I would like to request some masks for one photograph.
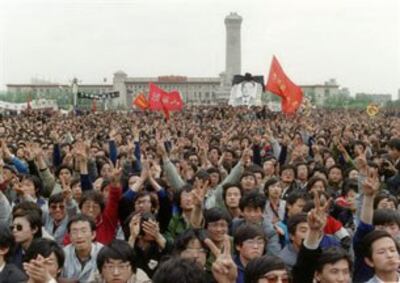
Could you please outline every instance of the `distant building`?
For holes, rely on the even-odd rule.
[[[123,71],[118,71],[114,73],[112,83],[107,83],[104,79],[102,83],[92,84],[87,84],[78,83],[73,85],[76,92],[76,87],[83,92],[102,93],[112,91],[119,91],[120,95],[118,99],[113,99],[114,106],[119,106],[125,108],[130,107],[132,99],[139,93],[148,91],[148,85],[151,81],[167,91],[174,90],[179,91],[185,104],[198,105],[215,105],[227,102],[229,98],[233,76],[241,73],[241,25],[243,20],[241,16],[236,13],[230,13],[224,20],[226,31],[226,35],[225,48],[226,46],[225,70],[217,77],[197,77],[175,76],[143,77],[130,77]],[[68,84],[59,84],[37,79],[32,80],[30,84],[7,84],[7,91],[17,93],[30,93],[36,97],[44,97],[48,94],[73,95],[72,86]],[[340,89],[335,79],[331,79],[323,84],[305,85],[301,86],[306,96],[308,96],[315,105],[319,106],[323,105],[325,100],[330,96],[343,97],[349,96],[349,91],[346,89]]]
[[[368,101],[380,104],[384,104],[390,101],[391,101],[392,97],[391,94],[373,94],[361,93],[357,93],[355,97],[356,97],[356,99],[364,100],[368,100]]]

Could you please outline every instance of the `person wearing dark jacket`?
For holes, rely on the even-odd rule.
[[[26,282],[27,278],[25,274],[19,269],[14,265],[8,262],[8,256],[13,249],[15,245],[14,237],[8,227],[4,225],[0,225],[0,282],[5,283],[19,283]]]
[[[328,205],[320,206],[318,198],[316,198],[316,207],[309,212],[307,218],[307,222],[309,226],[309,230],[300,250],[296,263],[292,271],[293,283],[311,283],[315,282],[324,283],[335,282],[350,283],[351,281],[352,262],[349,255],[344,249],[335,247],[322,250],[319,246],[323,235],[323,229],[326,223],[326,209]]]

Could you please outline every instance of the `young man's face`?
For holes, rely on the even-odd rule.
[[[90,223],[86,221],[79,221],[72,223],[70,227],[70,236],[72,245],[74,246],[76,250],[86,250],[91,248],[92,240],[94,240],[95,236],[95,232],[91,230]]]
[[[372,255],[371,259],[365,258],[366,263],[371,267],[374,268],[375,272],[386,273],[395,272],[398,270],[399,262],[399,254],[397,248],[393,239],[388,237],[384,237],[379,239],[372,243]]]
[[[241,258],[247,261],[260,257],[263,255],[265,244],[265,240],[261,237],[254,237],[256,238],[245,240],[241,245],[237,245],[236,248]]]
[[[397,239],[400,235],[400,228],[397,223],[389,223],[391,224],[381,225],[375,225],[375,229],[382,230],[388,232],[393,238]]]
[[[151,213],[152,207],[151,199],[150,195],[146,195],[137,199],[134,204],[135,210],[135,212],[139,212],[142,214],[147,212]]]
[[[93,219],[97,219],[97,218],[101,213],[101,205],[96,202],[92,200],[86,200],[82,205],[82,206],[81,210],[82,214],[92,217]]]
[[[388,151],[388,153],[390,158],[395,161],[399,158],[400,158],[400,151],[394,148],[390,148],[389,146]]]
[[[295,174],[293,170],[291,169],[286,169],[281,172],[281,178],[282,182],[287,183],[285,184],[289,184],[292,183],[295,177]]]
[[[299,198],[291,205],[292,204],[287,204],[288,217],[290,217],[294,215],[302,212],[306,202],[305,201],[304,199],[300,198]]]
[[[306,181],[308,177],[308,167],[305,165],[301,165],[297,167],[297,178],[301,181]]]
[[[268,194],[269,198],[276,199],[281,197],[282,191],[281,184],[278,182],[276,182],[276,183],[269,186],[268,189]]]
[[[246,176],[241,179],[240,183],[244,191],[249,191],[253,190],[256,186],[257,185],[256,178],[253,176],[249,176],[251,175],[247,176]]]
[[[11,228],[14,238],[16,243],[22,244],[24,243],[28,243],[33,240],[35,232],[36,233],[38,229],[39,228],[36,228],[32,229],[30,224],[26,218],[24,217],[17,217],[13,220],[13,224]]]
[[[206,251],[202,246],[199,240],[197,239],[193,239],[191,240],[190,240],[185,249],[180,254],[181,257],[187,259],[193,260],[197,263],[198,263],[201,268],[204,268],[206,261],[207,252]]]
[[[330,170],[328,178],[329,180],[330,181],[334,183],[340,183],[342,180],[342,174],[341,170],[338,169],[338,168],[334,168]]]
[[[104,264],[101,271],[101,274],[105,281],[105,283],[126,283],[131,277],[133,273],[132,272],[131,264],[128,262],[123,262],[122,260],[114,259],[108,259]]]
[[[226,196],[225,198],[226,204],[228,208],[238,208],[241,197],[241,193],[238,187],[230,187],[226,192]]]
[[[265,174],[269,176],[274,174],[275,172],[275,165],[273,161],[269,160],[267,161],[265,161],[263,165],[263,169]]]
[[[58,222],[62,220],[63,220],[66,215],[66,206],[64,201],[60,202],[58,202],[49,204],[49,213],[51,217],[54,221]]]
[[[180,200],[180,205],[183,211],[185,211],[192,210],[194,206],[193,203],[193,196],[191,193],[191,192],[184,191],[181,193]]]
[[[300,249],[302,242],[305,238],[309,229],[307,222],[305,222],[297,224],[294,235],[290,235],[290,238],[294,246],[298,249]]]
[[[212,222],[208,223],[207,227],[207,231],[208,235],[213,242],[223,242],[224,238],[224,235],[228,233],[228,224],[226,220],[222,219],[219,220],[214,222]]]
[[[243,215],[245,220],[250,223],[255,224],[257,224],[261,222],[263,218],[263,210],[259,207],[256,208],[252,207],[245,207],[243,210]]]
[[[321,272],[316,272],[315,276],[319,283],[350,283],[351,281],[351,277],[349,264],[347,260],[343,259],[331,264],[325,264]]]

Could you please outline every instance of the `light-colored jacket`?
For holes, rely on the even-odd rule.
[[[97,242],[92,243],[91,256],[89,260],[82,269],[82,266],[76,254],[75,247],[71,244],[70,244],[64,248],[65,258],[65,262],[63,271],[62,276],[68,279],[76,279],[80,282],[87,282],[93,275],[97,270],[97,266],[96,262],[97,256],[99,252],[103,245]]]
[[[43,211],[43,219],[44,227],[48,233],[52,235],[56,241],[60,246],[63,246],[63,243],[64,237],[67,231],[67,225],[69,221],[69,219],[78,213],[79,213],[79,209],[77,204],[75,200],[70,200],[72,201],[67,202],[67,213],[53,233],[54,227],[54,221],[52,217],[50,215],[48,209],[42,209]]]
[[[125,283],[151,283],[152,281],[144,271],[138,268],[136,269],[136,273],[131,276],[131,278]],[[95,271],[97,272],[92,274],[93,276],[85,283],[105,283],[105,281],[100,274],[99,271]]]

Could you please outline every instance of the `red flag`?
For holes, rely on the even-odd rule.
[[[149,108],[152,110],[163,110],[162,99],[162,98],[167,92],[160,88],[156,85],[152,83],[149,83]]]
[[[170,92],[165,91],[154,84],[149,82],[149,108],[152,110],[160,110],[164,111],[165,117],[167,121],[170,116],[169,111],[181,111],[183,108],[183,102],[179,92],[175,90]]]
[[[143,93],[140,93],[134,100],[132,104],[143,110],[149,108],[149,102]]]
[[[265,89],[281,97],[281,101],[282,111],[285,113],[294,113],[298,109],[302,102],[303,96],[303,92],[301,88],[295,84],[287,77],[275,56],[274,55],[271,64],[269,76],[268,81]]]
[[[181,94],[177,91],[175,90],[168,93],[164,93],[162,97],[162,103],[165,107],[167,109],[170,111],[181,111],[183,108],[183,102],[180,95]]]

